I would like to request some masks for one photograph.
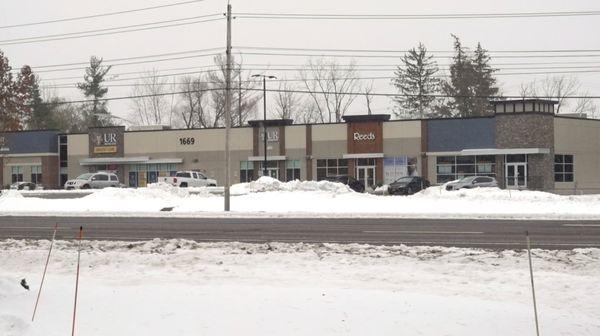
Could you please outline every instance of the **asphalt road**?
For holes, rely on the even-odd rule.
[[[132,218],[110,217],[24,217],[0,216],[0,239],[51,239],[53,225],[58,222],[57,239],[73,239],[77,233],[80,225],[84,227],[85,239],[131,241],[158,238],[182,238],[205,242],[224,242],[233,241],[258,243],[271,242],[342,243],[362,243],[382,245],[430,245],[500,249],[519,249],[525,247],[525,231],[529,231],[533,246],[538,248],[557,249],[567,249],[589,247],[600,247],[600,221],[531,221],[427,219],[396,219],[392,218],[376,219],[350,218]]]

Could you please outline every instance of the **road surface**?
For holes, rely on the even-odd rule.
[[[343,243],[360,243],[382,245],[432,245],[497,249],[518,249],[524,247],[525,231],[529,231],[534,247],[552,249],[566,249],[590,247],[600,248],[600,221],[500,220],[419,219],[402,219],[390,218],[376,219],[354,218],[186,218],[92,217],[24,217],[0,216],[0,239],[50,239],[55,222],[59,224],[57,239],[73,239],[81,224],[84,228],[85,239],[134,241],[161,238],[181,238],[204,242],[228,242],[233,241],[259,243],[272,242]]]

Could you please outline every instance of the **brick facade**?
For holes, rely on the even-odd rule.
[[[554,115],[547,113],[524,113],[520,114],[496,114],[496,147],[500,149],[515,148],[546,148],[550,150],[550,154],[532,154],[528,155],[528,189],[551,191],[554,187]],[[497,172],[502,173],[498,180],[504,185],[504,158],[497,159]]]

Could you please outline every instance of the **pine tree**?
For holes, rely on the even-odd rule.
[[[493,74],[497,70],[492,68],[490,64],[491,58],[485,48],[484,50],[479,42],[474,53],[473,59],[474,81],[474,115],[487,115],[493,113],[488,97],[499,95],[499,89],[496,85],[496,79]]]
[[[92,100],[84,109],[84,118],[87,120],[90,127],[94,127],[112,125],[109,112],[106,105],[106,101],[101,99],[108,93],[108,88],[102,86],[106,75],[112,67],[110,66],[103,66],[102,63],[103,59],[95,56],[90,57],[90,66],[86,70],[84,77],[84,82],[76,84],[77,86],[83,93],[86,98]]]
[[[466,116],[470,115],[473,108],[472,100],[473,92],[473,66],[468,54],[468,50],[462,46],[462,44],[457,36],[453,35],[454,41],[454,46],[455,54],[453,58],[453,62],[450,66],[450,80],[443,83],[443,90],[446,95],[452,98],[448,100],[445,112],[446,116]]]
[[[21,69],[16,82],[15,93],[15,97],[17,104],[19,107],[18,117],[19,121],[19,129],[25,129],[32,119],[34,104],[41,105],[41,97],[39,97],[39,90],[38,80],[29,66],[25,65]],[[35,98],[39,99],[37,102]],[[38,97],[33,97],[37,95]]]
[[[8,58],[4,56],[4,52],[0,51],[0,131],[7,131],[18,130],[17,109],[14,98],[15,85],[11,71],[12,70],[9,64]]]
[[[463,47],[458,36],[452,35],[454,39],[454,46],[455,54],[453,58],[453,62],[450,68],[450,80],[443,83],[443,91],[449,98],[441,110],[448,116],[456,116],[467,117],[488,115],[492,112],[489,103],[489,97],[498,95],[499,89],[496,85],[496,80],[493,74],[496,70],[491,67],[490,63],[491,59],[487,51],[479,43],[475,52],[471,56],[467,48]]]
[[[396,87],[400,95],[394,98],[396,105],[396,110],[395,114],[399,117],[416,118],[425,118],[431,116],[434,112],[435,95],[440,91],[440,80],[435,76],[439,70],[436,63],[433,59],[433,55],[428,55],[426,47],[421,43],[417,47],[408,51],[401,59],[403,65],[398,67],[395,73],[396,78],[392,79],[392,84]]]

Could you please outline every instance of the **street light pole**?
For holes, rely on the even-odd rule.
[[[268,175],[267,163],[268,165],[267,148],[267,126],[266,124],[267,118],[266,89],[266,80],[267,78],[271,79],[275,79],[277,76],[267,75],[256,74],[251,77],[263,77],[263,144],[264,148],[263,149],[264,153],[263,170],[263,177]]]
[[[266,78],[267,77],[263,76],[263,135],[264,153],[263,172],[263,176],[267,176],[268,175],[267,164],[268,163],[267,158],[267,130],[266,119],[267,121],[266,112]]]

